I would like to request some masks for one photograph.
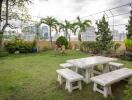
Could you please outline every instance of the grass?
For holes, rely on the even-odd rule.
[[[92,83],[87,85],[83,82],[83,88],[81,91],[77,90],[70,94],[66,91],[64,90],[64,86],[60,87],[58,83],[56,81],[57,78],[56,69],[58,69],[60,63],[64,63],[67,59],[79,58],[89,56],[86,54],[82,53],[78,51],[69,51],[66,56],[65,54],[64,56],[60,55],[54,56],[53,52],[51,51],[47,51],[49,52],[45,52],[36,54],[25,54],[15,55],[11,55],[7,57],[0,58],[0,100],[123,100],[124,96],[123,91],[125,88],[126,83],[125,82],[121,82],[113,85],[112,87],[113,93],[113,97],[106,99],[99,93],[95,92],[92,91],[93,84]],[[126,67],[132,68],[132,62],[120,60],[120,62],[124,63]]]

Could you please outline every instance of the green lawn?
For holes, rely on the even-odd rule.
[[[125,82],[121,82],[112,86],[113,93],[113,97],[108,99],[104,99],[104,98],[101,94],[92,91],[93,84],[92,83],[87,85],[83,83],[83,87],[81,91],[77,90],[70,94],[66,91],[64,90],[64,86],[60,87],[58,83],[56,81],[57,78],[56,69],[58,69],[60,63],[64,63],[67,59],[70,59],[84,57],[89,56],[86,54],[82,53],[78,51],[69,51],[66,56],[65,54],[64,56],[60,55],[54,56],[53,52],[49,51],[47,52],[35,54],[29,54],[11,55],[7,57],[1,58],[0,59],[0,100],[124,100],[123,98],[124,96],[123,91],[125,88],[126,83]],[[120,62],[124,63],[126,67],[132,68],[132,62],[131,62],[120,60]]]

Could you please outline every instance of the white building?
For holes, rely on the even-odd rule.
[[[92,26],[88,28],[87,29],[86,31],[82,33],[82,41],[95,41],[97,36],[96,36],[95,32],[95,28]],[[111,32],[111,33],[113,37],[113,41],[124,41],[126,38],[126,33],[125,32],[119,33],[118,30],[115,30]]]
[[[82,36],[82,41],[95,41],[96,39],[95,29],[92,25],[91,27],[88,27],[84,33],[83,31],[81,38]]]

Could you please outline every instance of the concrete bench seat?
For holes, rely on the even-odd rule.
[[[117,70],[106,73],[103,74],[95,77],[92,77],[91,79],[94,83],[94,85],[93,90],[96,91],[97,91],[103,94],[105,98],[106,97],[109,95],[112,95],[111,89],[111,85],[115,83],[125,79],[125,78],[129,78],[130,76],[130,80],[128,81],[132,81],[132,76],[131,78],[132,74],[132,69],[124,68]],[[102,86],[103,88],[104,89],[100,89],[98,85]]]
[[[111,71],[123,68],[124,64],[119,63],[115,62],[109,62],[108,64],[110,68]]]
[[[69,91],[69,92],[73,92],[71,91],[75,89],[80,89],[81,90],[82,89],[81,85],[81,81],[83,78],[84,77],[79,74],[69,69],[60,69],[56,71],[58,74],[58,80],[60,84],[60,86],[63,82],[64,79],[66,82],[65,89]],[[76,82],[76,86],[75,84]]]
[[[64,64],[60,64],[60,68],[64,68],[62,69],[69,68],[69,69],[73,68],[73,65],[69,63],[62,63]]]

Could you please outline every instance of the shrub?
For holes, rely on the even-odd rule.
[[[96,36],[97,34],[96,41],[98,42],[101,52],[101,53],[105,53],[106,51],[112,47],[113,47],[113,43],[112,42],[113,36],[111,35],[111,31],[110,30],[108,20],[107,22],[105,16],[103,16],[101,20],[100,20],[96,23],[97,27],[98,31],[97,29]]]
[[[4,48],[0,48],[0,57],[4,57],[8,55],[8,53]]]
[[[56,45],[57,43],[58,47],[62,47],[64,45],[67,49],[68,45],[68,42],[66,38],[62,36],[61,36],[56,40]]]
[[[48,46],[44,46],[43,49],[43,51],[47,51],[52,49]]]
[[[132,87],[131,86],[127,86],[125,92],[124,90],[125,95],[125,99],[123,100],[132,100]]]
[[[114,43],[113,47],[116,52],[117,50],[121,45],[120,43],[119,43]]]
[[[132,40],[131,39],[127,39],[123,42],[125,42],[126,50],[128,51],[132,51]]]
[[[95,53],[99,53],[99,47],[97,42],[95,41],[84,41],[86,42],[82,42],[81,46],[81,50],[86,52]]]
[[[21,53],[31,53],[33,50],[34,46],[34,42],[30,42],[19,39],[15,39],[17,40],[7,42],[5,45],[6,50],[10,53],[16,53],[14,52],[19,51]]]

